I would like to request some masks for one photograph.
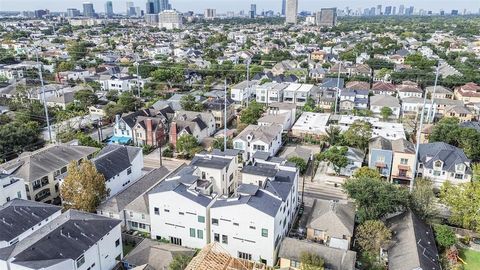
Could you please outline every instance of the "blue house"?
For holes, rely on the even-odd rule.
[[[383,137],[378,136],[370,140],[369,145],[369,149],[368,166],[373,169],[377,170],[383,177],[389,178],[391,174],[392,168],[393,154],[392,145],[391,141]]]

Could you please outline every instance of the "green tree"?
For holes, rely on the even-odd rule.
[[[110,101],[117,102],[118,100],[118,91],[116,90],[109,90],[106,95],[106,98]]]
[[[349,197],[354,200],[357,207],[357,216],[361,224],[367,220],[373,220],[380,219],[386,216],[387,214],[402,210],[408,205],[408,190],[391,183],[379,179],[371,178],[351,178],[345,182],[343,186]]]
[[[480,232],[480,213],[479,209],[480,201],[480,181],[474,181],[470,183],[464,183],[455,185],[448,181],[442,185],[440,196],[440,201],[448,206],[451,212],[450,221],[455,224],[464,228]]]
[[[334,171],[338,174],[340,173],[341,169],[347,166],[348,164],[348,159],[346,156],[348,149],[347,147],[341,147],[333,146],[335,147],[331,147],[326,151],[317,155],[316,158],[319,161],[327,161],[333,165]]]
[[[447,249],[456,244],[457,244],[458,240],[456,236],[454,231],[449,227],[445,225],[437,224],[435,224],[434,227],[435,239],[437,243],[443,250]]]
[[[118,105],[122,106],[123,110],[123,112],[134,111],[136,110],[134,109],[140,109],[142,106],[142,102],[130,92],[123,92],[119,97],[118,101],[117,102]]]
[[[67,45],[67,51],[72,61],[77,61],[87,56],[88,51],[86,42],[80,41],[73,41]]]
[[[241,114],[240,119],[241,122],[248,125],[251,124],[257,124],[258,119],[263,115],[264,109],[262,105],[257,103],[258,102],[254,101],[250,103],[248,107],[243,110],[242,110]]]
[[[75,67],[75,66],[74,62],[70,61],[61,61],[57,66],[55,70],[57,71],[55,72],[60,72],[73,70]]]
[[[391,231],[387,228],[383,222],[379,220],[367,220],[357,228],[356,237],[356,243],[362,251],[373,254],[379,254],[381,247],[385,245],[391,239],[392,235]]]
[[[176,148],[178,153],[193,155],[198,147],[199,144],[197,140],[194,136],[189,134],[186,134],[179,137],[176,143]]]
[[[323,258],[322,258],[317,254],[310,252],[302,252],[300,255],[300,270],[323,270],[324,268],[324,264],[325,262]]]
[[[78,101],[79,102],[79,106],[83,108],[84,110],[98,102],[98,98],[96,94],[89,90],[80,90],[74,93],[74,99]]]
[[[385,122],[386,121],[389,119],[389,118],[393,113],[392,109],[389,107],[382,107],[380,113],[380,114]]]
[[[43,141],[39,137],[40,131],[39,126],[37,122],[29,121],[19,121],[18,119],[15,121],[0,125],[0,159],[5,159],[9,157],[13,157],[16,153],[20,153],[26,150],[30,150],[38,148],[43,145]]]
[[[316,109],[316,105],[314,99],[310,97],[308,97],[306,102],[303,108],[303,111],[308,112],[314,112]]]
[[[223,151],[224,147],[224,138],[218,138],[214,140],[212,146],[213,149],[219,149]],[[233,149],[233,143],[232,139],[228,138],[227,139],[227,149]]]
[[[326,136],[325,134],[324,139],[328,144],[330,146],[337,145],[343,141],[342,131],[341,131],[340,127],[332,125],[331,125],[325,130]]]
[[[377,170],[367,167],[362,167],[355,171],[355,172],[352,177],[355,178],[364,178],[377,179],[381,179],[381,175],[380,174]]]
[[[435,206],[435,194],[433,190],[433,186],[432,181],[426,178],[419,178],[415,180],[414,188],[410,196],[410,207],[415,213],[418,216],[424,220],[429,221],[436,216],[437,212]]]
[[[180,104],[183,110],[188,111],[192,111],[201,112],[203,109],[203,104],[199,102],[197,102],[195,96],[189,94],[181,97]]]
[[[288,161],[294,164],[299,170],[302,175],[306,172],[307,168],[307,162],[303,159],[300,157],[294,156],[296,157],[292,157],[288,158]]]
[[[174,256],[168,267],[169,270],[182,270],[186,269],[186,268],[192,259],[192,256],[184,255],[178,255]]]
[[[372,126],[370,123],[363,121],[355,121],[343,135],[345,141],[349,146],[353,147],[358,148],[364,151],[367,149],[369,141],[371,137],[372,131]]]
[[[159,82],[163,82],[167,83],[170,88],[172,88],[174,83],[184,82],[183,81],[184,77],[183,72],[181,68],[173,67],[168,69],[162,68],[158,69],[152,72],[151,71],[151,75],[155,81]]]
[[[429,142],[444,142],[456,146],[458,145],[458,139],[460,136],[459,118],[450,117],[443,118],[433,127],[432,132],[429,136]]]
[[[94,212],[98,206],[108,195],[109,191],[106,187],[105,178],[102,174],[98,172],[94,164],[88,160],[82,160],[78,166],[74,160],[69,164],[67,170],[68,174],[62,183],[60,191],[64,207],[68,209],[74,209],[89,212]]]
[[[80,145],[85,146],[100,148],[102,148],[102,144],[95,140],[91,137],[83,133],[79,133],[77,136],[78,141]]]

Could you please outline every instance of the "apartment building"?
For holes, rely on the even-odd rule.
[[[283,97],[285,88],[287,88],[289,84],[285,83],[278,83],[272,82],[270,83],[266,83],[261,85],[257,85],[255,89],[256,95],[256,101],[259,103],[267,104],[279,102],[283,102]]]
[[[268,153],[268,156],[273,156],[277,153],[280,148],[282,144],[282,135],[283,127],[279,125],[262,126],[256,125],[249,125],[238,135],[233,139],[233,147],[234,149],[242,151],[243,160],[246,161],[250,160],[256,152],[263,152]]]

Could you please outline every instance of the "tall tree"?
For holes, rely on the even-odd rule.
[[[372,125],[365,121],[355,121],[343,135],[345,141],[349,146],[358,148],[362,150],[366,150],[368,146],[368,143],[371,137],[372,133]]]
[[[458,147],[458,139],[460,135],[459,119],[452,117],[445,117],[440,120],[433,128],[432,132],[429,136],[429,142],[438,142],[438,141],[447,143]]]
[[[433,190],[433,185],[430,179],[422,178],[418,178],[415,182],[414,188],[410,196],[410,208],[421,218],[429,222],[434,217],[435,217],[437,213],[435,205],[435,194]]]
[[[362,251],[373,254],[378,255],[382,246],[383,246],[390,240],[392,235],[391,232],[385,225],[382,221],[378,220],[367,220],[357,228],[356,237],[356,242]]]
[[[77,61],[83,58],[87,55],[88,52],[86,43],[82,41],[73,41],[67,45],[67,51],[69,55],[73,61]]]
[[[293,157],[288,158],[288,161],[296,165],[296,166],[299,170],[302,175],[306,172],[307,168],[307,162],[302,158],[297,156],[293,156]]]
[[[263,106],[254,101],[250,103],[248,107],[241,111],[240,121],[245,124],[257,124],[258,119],[261,117],[264,111]]]
[[[105,178],[102,174],[97,171],[95,166],[90,160],[82,160],[78,166],[74,160],[69,164],[67,170],[68,174],[62,183],[60,191],[64,206],[67,208],[75,209],[88,212],[94,212],[99,204],[108,196],[109,192],[106,187]]]
[[[346,167],[348,164],[348,159],[346,156],[348,149],[347,147],[341,147],[333,146],[335,147],[330,147],[326,152],[320,153],[316,156],[316,159],[320,161],[326,161],[330,162],[333,166],[334,170],[337,174],[339,174],[342,168]]]
[[[183,110],[188,111],[192,111],[201,112],[203,109],[203,104],[197,101],[196,100],[195,96],[189,94],[181,97],[180,104]]]
[[[81,108],[86,109],[91,106],[97,103],[98,102],[98,98],[96,94],[91,91],[86,89],[82,90],[80,90],[74,93],[74,99],[78,101]]]
[[[454,231],[449,227],[445,225],[439,224],[434,224],[435,239],[438,244],[442,249],[446,249],[449,248],[457,243],[458,241]]]
[[[389,118],[393,113],[392,109],[389,107],[382,107],[380,112],[380,116],[381,115],[383,120],[385,121],[389,119]]]
[[[440,200],[450,208],[451,214],[450,220],[455,224],[464,228],[480,232],[480,213],[479,209],[480,201],[480,181],[474,181],[470,183],[466,183],[455,185],[447,181],[442,186],[440,194]]]
[[[176,148],[177,152],[184,154],[188,154],[189,156],[193,156],[198,149],[199,144],[197,140],[194,136],[189,134],[187,134],[180,136],[177,140],[176,144]]]
[[[357,179],[353,178],[346,181],[343,186],[349,197],[354,200],[357,207],[357,215],[361,223],[367,220],[371,220],[380,219],[386,216],[387,214],[402,210],[408,205],[408,190],[391,183],[379,179],[369,178],[361,178]]]
[[[326,136],[325,134],[324,139],[329,145],[330,146],[336,145],[342,142],[343,139],[340,127],[332,125],[331,125],[325,130]]]

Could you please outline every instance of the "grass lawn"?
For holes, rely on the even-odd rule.
[[[134,249],[135,246],[129,243],[130,244],[123,244],[123,255],[126,256],[130,251]]]
[[[480,252],[475,251],[467,249],[461,249],[460,252],[460,257],[466,262],[465,266],[464,264],[465,270],[476,270],[480,269]]]

